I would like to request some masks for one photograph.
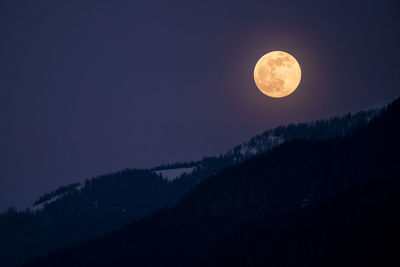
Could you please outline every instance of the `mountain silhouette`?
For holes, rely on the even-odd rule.
[[[256,223],[273,222],[288,219],[287,224],[270,240],[279,240],[280,234],[289,244],[262,243],[254,249],[269,248],[266,254],[275,256],[270,260],[278,266],[302,266],[310,260],[315,267],[317,263],[325,263],[332,255],[344,260],[346,251],[340,250],[340,244],[352,240],[349,244],[360,245],[360,250],[353,254],[355,260],[361,252],[377,253],[377,257],[384,254],[364,246],[361,242],[387,241],[385,236],[380,239],[381,227],[391,227],[397,216],[390,203],[396,203],[398,191],[397,179],[400,167],[396,155],[399,150],[400,118],[400,101],[398,98],[367,125],[361,126],[348,135],[327,140],[295,140],[286,142],[270,151],[225,169],[201,182],[182,197],[174,207],[161,209],[145,218],[131,223],[103,237],[65,248],[29,262],[25,266],[184,266],[202,263],[219,263],[219,251],[228,253],[227,262],[231,259],[235,263],[235,256],[257,262],[257,258],[249,256],[252,250],[246,248],[242,254],[232,255],[236,248],[223,245],[236,234],[242,236],[239,231]],[[290,251],[308,238],[300,235],[302,228],[298,221],[305,225],[309,222],[315,222],[315,229],[308,230],[313,241],[319,233],[326,233],[327,237],[321,240],[321,251],[315,252],[305,249],[311,257],[303,259],[300,254]],[[336,227],[329,228],[321,216],[333,219],[334,226],[347,224],[347,219],[352,228]],[[369,229],[371,240],[357,238],[363,231],[357,231],[358,224],[362,230]],[[377,225],[367,221],[379,214],[383,220]],[[357,202],[360,198],[370,202],[374,210],[363,212],[370,206]],[[299,262],[287,262],[286,253],[300,258]],[[287,237],[288,233],[299,235],[299,239]],[[257,240],[254,235],[253,231],[249,235],[249,240]],[[377,193],[373,189],[367,185],[376,183]],[[334,236],[338,238],[333,243],[329,242]],[[354,215],[358,208],[361,215]],[[318,244],[308,243],[313,245],[318,249]],[[387,249],[395,249],[389,244]],[[314,216],[319,220],[308,219]]]
[[[267,152],[283,143],[298,139],[323,140],[335,137],[342,137],[359,127],[366,124],[379,114],[379,110],[370,110],[324,120],[277,127],[252,138],[247,142],[236,146],[227,152],[216,157],[207,157],[195,162],[186,162],[162,165],[151,169],[142,170],[136,169],[128,169],[86,180],[83,184],[77,183],[61,187],[38,198],[31,210],[19,212],[12,208],[0,215],[0,266],[14,266],[27,260],[66,246],[101,236],[106,233],[117,229],[133,221],[142,219],[156,210],[167,206],[172,207],[185,193],[198,184],[227,167],[243,162],[253,157]]]

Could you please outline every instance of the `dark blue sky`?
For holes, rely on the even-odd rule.
[[[132,1],[21,1],[9,0],[0,2],[0,211],[8,206],[26,207],[40,194],[66,184],[127,167],[150,167],[167,162],[195,160],[207,155],[215,155],[271,127],[292,122],[307,121],[364,109],[392,98],[400,94],[400,9],[396,1]],[[270,99],[257,90],[252,79],[253,68],[259,57],[272,50],[281,50],[291,53],[300,63],[303,74],[300,86],[292,95],[283,99]]]

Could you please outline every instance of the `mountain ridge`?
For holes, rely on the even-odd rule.
[[[191,190],[172,208],[162,210],[140,221],[132,223],[102,238],[64,249],[32,262],[26,266],[51,266],[55,264],[62,266],[108,266],[114,264],[118,266],[127,266],[131,264],[142,266],[185,266],[201,258],[212,247],[229,235],[238,225],[258,220],[272,219],[301,210],[304,198],[311,194],[310,205],[326,200],[335,193],[343,191],[356,184],[371,180],[384,179],[399,174],[399,167],[395,158],[389,157],[400,148],[398,137],[400,130],[399,116],[400,112],[400,100],[396,100],[368,125],[358,128],[351,135],[330,139],[325,141],[301,140],[287,142],[269,152],[228,168],[199,184]],[[102,253],[105,248],[108,252]],[[167,241],[174,240],[172,244]]]
[[[379,115],[379,110],[361,111],[355,114],[307,123],[293,124],[272,129],[261,134],[217,157],[206,157],[196,162],[168,164],[145,170],[135,169],[129,169],[88,179],[82,184],[73,184],[59,188],[41,197],[35,202],[36,206],[31,209],[34,213],[27,211],[18,213],[12,210],[7,213],[0,214],[0,222],[4,227],[5,232],[0,235],[0,245],[3,249],[4,254],[0,254],[0,263],[11,266],[22,259],[44,254],[51,249],[59,248],[98,236],[115,229],[133,220],[139,219],[164,206],[173,206],[183,194],[205,179],[217,173],[227,167],[244,161],[261,153],[266,152],[284,141],[300,138],[317,139],[324,139],[339,135],[343,136],[359,125],[368,123],[371,118]],[[166,180],[156,172],[181,167],[193,168],[192,172],[180,175],[178,179]],[[25,247],[14,249],[8,245],[11,240],[16,243],[26,244]],[[26,221],[36,222],[27,225]],[[64,233],[70,233],[60,239]],[[11,228],[10,224],[17,225]]]

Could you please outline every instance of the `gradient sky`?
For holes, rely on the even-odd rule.
[[[0,2],[0,211],[9,206],[26,207],[39,195],[56,187],[127,167],[150,167],[167,162],[195,160],[208,155],[216,155],[243,141],[272,127],[293,122],[308,121],[365,109],[398,96],[400,92],[400,8],[396,1],[284,1],[101,1],[39,1],[6,0]],[[298,60],[302,68],[302,80],[298,89],[291,95],[282,99],[270,99],[258,91],[253,82],[253,68],[259,57],[272,50],[282,50],[290,53]]]

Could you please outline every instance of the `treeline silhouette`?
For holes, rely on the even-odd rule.
[[[119,172],[101,176],[86,180],[82,185],[77,183],[61,187],[40,197],[35,201],[33,209],[25,211],[18,211],[12,207],[0,215],[0,266],[15,266],[29,259],[66,246],[103,235],[135,220],[140,219],[163,207],[171,207],[188,191],[204,180],[226,168],[268,151],[285,141],[301,139],[323,140],[334,137],[346,135],[356,128],[367,123],[380,112],[376,110],[360,112],[356,114],[308,123],[292,124],[275,128],[253,138],[248,142],[235,147],[227,153],[214,157],[206,157],[199,161],[193,162],[181,162],[163,165],[147,170],[127,169]],[[152,171],[157,170],[187,167],[195,167],[191,174],[184,174],[179,178],[169,183]],[[226,183],[229,189],[230,181]]]
[[[275,266],[321,266],[332,266],[334,262],[342,266],[358,266],[363,263],[376,263],[377,258],[382,263],[397,264],[398,243],[392,243],[391,234],[397,239],[396,224],[399,212],[397,208],[399,191],[398,178],[400,167],[396,156],[400,147],[400,100],[396,100],[369,124],[356,129],[352,134],[323,141],[307,140],[290,141],[266,153],[230,167],[201,182],[187,193],[173,208],[164,208],[143,219],[131,223],[103,237],[63,249],[32,261],[24,266],[186,266],[200,263],[219,265],[240,263],[251,266],[268,262]],[[377,242],[386,242],[383,250]],[[358,257],[364,255],[360,262],[355,262]],[[270,241],[264,240],[272,232]],[[286,256],[293,256],[294,263]],[[244,240],[244,249],[239,243]],[[351,251],[352,246],[361,246]],[[364,234],[369,234],[363,238],[358,238]],[[244,251],[235,254],[240,248]],[[263,237],[258,239],[257,232]]]
[[[210,176],[224,166],[211,164],[207,167],[193,171],[190,175],[184,175],[179,179],[169,182],[149,170],[142,170],[128,169],[115,173],[86,180],[82,188],[78,189],[76,185],[65,187],[52,193],[39,198],[37,204],[44,202],[57,196],[62,196],[56,200],[44,205],[44,209],[33,212],[29,210],[19,212],[11,208],[0,215],[0,266],[13,266],[21,263],[27,259],[64,246],[101,235],[136,219],[141,218],[162,207],[172,205],[187,191],[203,178]],[[217,162],[223,165],[223,160]]]

